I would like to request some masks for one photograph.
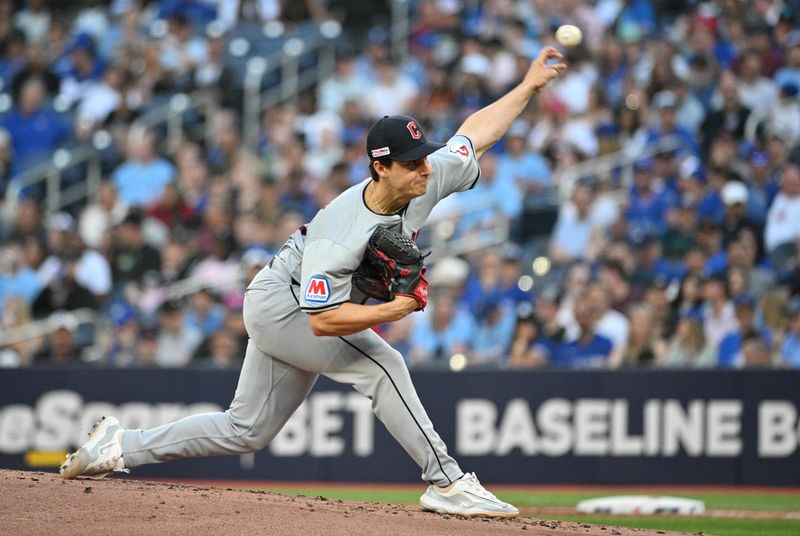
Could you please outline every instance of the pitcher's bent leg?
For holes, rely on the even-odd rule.
[[[373,411],[397,441],[422,468],[422,479],[439,485],[447,485],[463,476],[458,464],[449,456],[445,445],[436,432],[416,393],[402,356],[371,329],[346,337],[314,336],[307,315],[300,311],[296,288],[286,284],[266,290],[249,290],[245,297],[244,319],[252,338],[259,347],[269,350],[270,355],[299,368],[323,374],[338,382],[349,384],[372,400]]]
[[[234,399],[227,411],[195,415],[149,430],[126,430],[123,435],[122,448],[125,466],[129,468],[151,463],[159,463],[182,458],[249,453],[261,450],[271,441],[305,398],[317,379],[317,374],[301,370],[269,356],[257,348],[253,342],[249,341]]]
[[[371,399],[374,413],[384,424],[389,432],[421,467],[423,480],[441,486],[447,486],[462,477],[464,473],[453,458],[448,454],[446,446],[436,432],[417,394],[402,356],[372,331],[354,336],[339,339],[350,348],[349,352],[344,352],[324,375],[339,382],[352,384],[355,389]]]

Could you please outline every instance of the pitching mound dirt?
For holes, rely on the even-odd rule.
[[[92,534],[115,535],[188,535],[195,536],[223,534],[227,536],[262,534],[295,536],[408,535],[450,535],[465,536],[517,534],[558,536],[584,534],[611,536],[665,534],[660,532],[525,518],[505,521],[472,519],[428,513],[406,506],[287,496],[269,493],[110,478],[101,480],[83,479],[65,482],[52,473],[0,470],[0,533],[18,536],[47,534],[51,536]]]

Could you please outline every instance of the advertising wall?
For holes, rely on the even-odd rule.
[[[800,485],[800,371],[707,371],[535,372],[415,372],[412,378],[436,428],[464,470],[473,471],[487,481],[517,483],[682,483]],[[56,466],[66,451],[74,449],[99,415],[114,414],[128,428],[149,428],[198,412],[225,410],[233,395],[238,373],[189,370],[23,370],[0,370],[0,468]],[[370,401],[346,386],[321,378],[309,397],[270,446],[259,454],[187,460],[136,469],[137,476],[204,478],[415,482],[421,471],[372,415]]]

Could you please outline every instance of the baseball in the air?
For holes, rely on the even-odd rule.
[[[556,30],[555,37],[560,44],[565,47],[574,47],[580,44],[582,40],[582,32],[577,26],[571,25],[562,25]]]

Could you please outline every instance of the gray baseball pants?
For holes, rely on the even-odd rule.
[[[436,432],[419,399],[402,356],[370,329],[345,337],[317,337],[312,332],[306,314],[299,310],[296,293],[300,290],[283,277],[265,268],[245,294],[243,316],[250,338],[234,398],[228,410],[191,416],[150,430],[125,430],[122,443],[123,458],[127,468],[184,458],[257,452],[267,446],[306,397],[320,374],[342,383],[350,384],[359,392],[371,399],[374,412],[391,434],[421,467],[423,480],[441,486],[447,485],[464,475],[457,463],[449,456],[445,445]]]

